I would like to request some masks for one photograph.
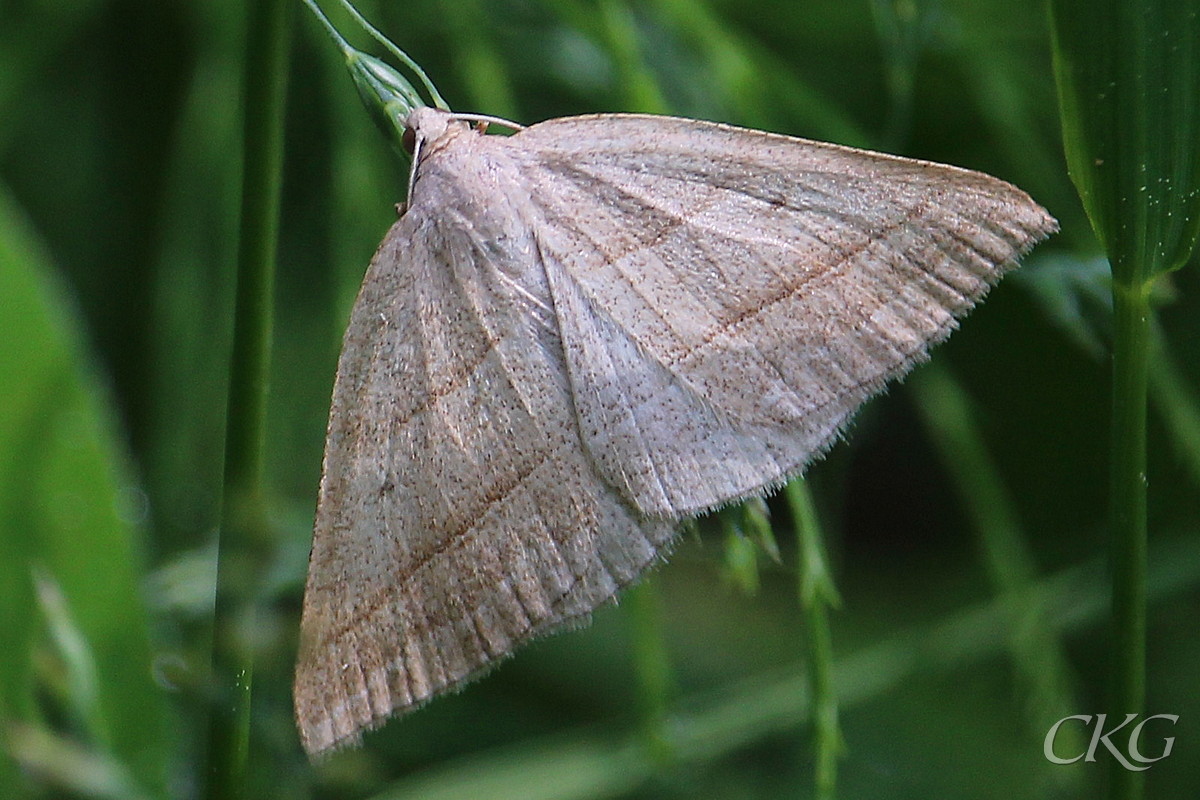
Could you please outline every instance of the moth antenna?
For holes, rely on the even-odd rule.
[[[451,112],[451,116],[456,120],[477,123],[476,128],[478,129],[478,123],[483,123],[484,127],[479,130],[484,131],[489,123],[508,128],[513,131],[522,131],[526,126],[495,116],[480,114]]]

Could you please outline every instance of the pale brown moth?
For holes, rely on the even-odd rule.
[[[505,136],[487,135],[479,117],[425,107],[402,77],[380,87],[378,62],[361,60],[333,33],[368,92],[377,92],[414,151],[408,201],[371,262],[352,313],[337,370],[304,604],[294,703],[303,746],[313,755],[359,740],[361,733],[470,679],[532,638],[586,617],[666,554],[680,521],[781,486],[831,445],[864,400],[922,360],[1025,252],[1056,229],[1055,219],[1015,186],[978,172],[718,124],[659,116],[609,114],[548,120]]]

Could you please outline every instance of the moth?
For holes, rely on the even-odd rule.
[[[832,445],[862,402],[920,361],[1029,249],[1056,229],[1056,221],[1019,188],[979,172],[718,124],[662,116],[607,114],[548,120],[505,136],[487,135],[470,117],[420,106],[403,121],[415,150],[408,202],[371,262],[352,313],[337,370],[304,604],[294,702],[303,745],[314,755],[357,740],[361,732],[463,683],[532,638],[586,617],[664,556],[681,521],[779,487]]]

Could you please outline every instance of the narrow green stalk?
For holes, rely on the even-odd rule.
[[[283,117],[291,3],[287,0],[257,0],[248,6],[247,50],[244,69],[243,172],[233,340],[228,401],[222,508],[213,635],[214,704],[210,715],[208,765],[203,796],[209,800],[247,797],[250,718],[253,669],[253,649],[240,643],[253,619],[250,585],[268,540],[262,481],[272,315],[271,308],[280,196],[283,143]]]
[[[1114,318],[1113,393],[1111,485],[1112,540],[1111,545],[1112,595],[1112,656],[1113,660],[1110,713],[1114,719],[1128,713],[1140,714],[1145,710],[1146,668],[1146,569],[1147,531],[1146,416],[1150,338],[1148,284],[1133,286],[1113,281]],[[1128,770],[1115,761],[1110,764],[1110,794],[1121,800],[1137,800],[1143,796],[1143,773]]]
[[[797,479],[786,485],[785,495],[791,509],[798,542],[799,594],[805,617],[806,642],[809,662],[807,674],[814,734],[815,773],[814,782],[816,800],[832,800],[836,797],[837,761],[844,749],[839,720],[839,704],[834,680],[835,670],[828,610],[838,607],[840,600],[829,569],[812,497],[803,479]]]
[[[627,608],[633,643],[633,653],[642,731],[651,760],[660,766],[670,764],[674,758],[665,727],[673,691],[670,662],[664,638],[661,605],[658,593],[652,581],[644,580],[626,594],[623,605]]]
[[[1070,174],[1111,266],[1114,322],[1111,490],[1112,663],[1109,711],[1115,715],[1144,712],[1146,685],[1146,413],[1151,339],[1149,289],[1156,276],[1185,265],[1200,236],[1200,63],[1200,0],[1053,0],[1049,3],[1065,150]],[[1110,769],[1110,796],[1117,800],[1139,800],[1143,795],[1143,773],[1127,770],[1114,760]]]

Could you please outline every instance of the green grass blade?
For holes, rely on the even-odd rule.
[[[70,724],[73,746],[119,768],[148,796],[164,796],[169,751],[165,730],[165,700],[153,680],[148,617],[141,587],[143,564],[137,523],[142,495],[116,442],[115,417],[99,381],[86,364],[76,320],[46,258],[7,194],[0,190],[0,294],[6,306],[0,317],[0,514],[0,637],[5,653],[0,659],[0,796],[21,797],[10,749],[2,740],[12,724],[41,725],[34,693],[40,676],[34,648],[41,637],[57,643],[52,658],[61,665],[66,686],[56,697]],[[35,595],[35,573],[53,597],[39,608]]]
[[[1055,0],[1050,5],[1066,154],[1071,175],[1111,265],[1114,320],[1111,483],[1113,640],[1110,714],[1145,712],[1147,499],[1146,408],[1151,342],[1150,286],[1155,276],[1184,265],[1200,232],[1200,0],[1106,0],[1101,3]],[[1143,795],[1143,773],[1130,771],[1114,760],[1110,775],[1112,797],[1133,800]]]
[[[1117,282],[1132,286],[1186,262],[1200,232],[1200,0],[1054,0],[1051,5],[1055,43],[1055,62],[1069,170],[1097,234],[1109,255]]]
[[[271,335],[274,271],[282,178],[283,118],[291,4],[288,0],[262,0],[249,6],[243,130],[244,159],[233,342],[229,386],[222,510],[214,622],[213,657],[216,697],[210,721],[205,797],[216,800],[246,796],[254,658],[252,647],[236,635],[253,615],[253,580],[269,540],[262,480]]]

